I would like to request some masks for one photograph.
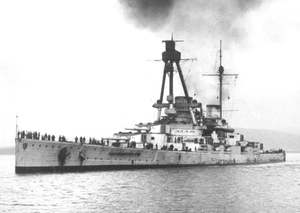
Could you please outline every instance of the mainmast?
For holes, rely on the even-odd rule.
[[[202,75],[207,76],[218,76],[219,78],[219,86],[220,84],[219,91],[219,98],[220,114],[220,118],[222,118],[223,117],[222,112],[223,111],[222,108],[222,97],[223,81],[223,76],[238,76],[238,74],[224,74],[224,70],[225,71],[223,66],[222,65],[222,40],[220,40],[220,65],[218,71],[218,73],[204,74]]]
[[[222,65],[222,42],[220,39],[220,64],[218,72],[219,70],[219,82],[220,86],[219,93],[220,91],[219,97],[220,97],[219,101],[220,109],[220,118],[222,118],[222,88],[223,84],[222,86],[223,79],[224,67]]]

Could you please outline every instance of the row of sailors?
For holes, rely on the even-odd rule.
[[[108,139],[106,143],[103,138],[100,140],[96,140],[98,139],[92,138],[90,136],[89,140],[89,144],[105,145],[108,145],[109,144],[109,140]],[[86,139],[85,137],[81,137],[80,136],[79,141],[81,144],[85,144],[86,143]],[[78,141],[78,137],[76,135],[75,139],[75,143],[79,142]]]
[[[54,141],[55,141],[55,137],[56,136],[52,135],[45,133],[44,135],[40,135],[40,132],[36,132],[26,131],[26,134],[25,131],[20,131],[22,132],[18,132],[18,138],[40,140],[41,137],[41,140]],[[60,134],[58,142],[59,141],[60,142],[65,142],[67,141],[65,136],[62,135],[62,137]]]
[[[55,137],[56,136],[45,133],[44,135],[40,135],[40,132],[23,131],[19,131],[17,137],[19,138],[26,139],[24,138],[29,139],[40,140],[41,137],[41,140],[51,141],[55,141]],[[108,145],[109,141],[105,142],[103,139],[99,140],[90,137],[89,140],[89,144],[106,145]],[[75,143],[81,142],[79,143],[81,144],[85,144],[86,142],[86,138],[81,136],[78,138],[76,135],[75,139]],[[59,137],[58,141],[61,142],[67,142],[67,140],[65,136],[63,135],[59,135]]]

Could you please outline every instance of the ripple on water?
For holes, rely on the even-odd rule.
[[[0,209],[9,212],[117,212],[297,212],[300,207],[300,192],[300,154],[287,155],[286,163],[258,165],[182,168],[150,169],[127,171],[115,171],[75,173],[32,174],[18,175],[14,174],[14,156],[0,156],[0,173],[1,179],[0,192]]]

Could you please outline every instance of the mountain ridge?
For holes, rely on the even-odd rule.
[[[263,143],[265,149],[282,149],[288,152],[300,152],[300,135],[273,130],[259,129],[258,129],[257,129],[235,128],[236,132],[244,135],[246,140],[250,141],[254,141]]]

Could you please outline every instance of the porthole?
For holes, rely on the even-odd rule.
[[[96,157],[95,160],[97,159]]]
[[[51,147],[54,148],[54,146]]]
[[[34,145],[35,144],[32,144],[32,148]]]
[[[49,145],[44,146],[47,148],[48,146]]]
[[[96,149],[95,147],[94,152]]]
[[[38,146],[41,147],[41,145]]]

